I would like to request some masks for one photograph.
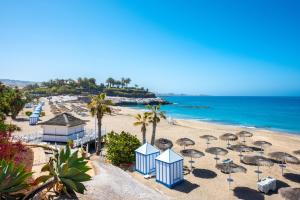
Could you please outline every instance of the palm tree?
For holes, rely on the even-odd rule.
[[[89,104],[90,111],[92,115],[97,117],[98,125],[98,143],[96,151],[96,154],[99,155],[101,150],[101,136],[102,120],[104,116],[104,114],[111,114],[112,110],[111,111],[110,105],[113,105],[112,101],[106,99],[106,94],[104,93],[102,93],[93,97],[92,96],[92,100]]]
[[[147,130],[146,128],[149,124],[149,119],[150,121],[149,115],[150,114],[146,112],[144,113],[142,114],[144,115],[138,114],[134,116],[137,121],[135,122],[134,123],[135,126],[141,126],[142,138],[143,136],[142,140],[143,144],[146,143],[146,130]]]
[[[130,85],[131,80],[132,79],[128,78],[124,80],[124,82],[126,86],[127,88],[129,83]]]
[[[117,82],[118,81],[113,79],[111,83],[111,87],[114,87],[116,84]]]
[[[126,80],[128,79],[122,78],[121,79],[121,85],[123,89],[126,84]]]
[[[115,80],[115,84],[117,87],[118,88],[122,85],[124,84],[122,82],[117,80],[116,82]]]
[[[156,132],[157,123],[161,122],[160,121],[160,119],[166,119],[165,112],[161,111],[160,110],[160,105],[156,105],[152,106],[151,105],[147,105],[147,109],[151,110],[149,111],[151,112],[148,112],[150,120],[149,121],[153,126],[151,140],[151,144],[154,145],[155,138]]]
[[[106,81],[106,82],[109,88],[110,87],[113,85],[113,84],[115,80],[113,78],[109,77]]]

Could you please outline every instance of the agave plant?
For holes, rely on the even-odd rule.
[[[28,173],[23,166],[15,166],[13,162],[6,162],[5,160],[1,160],[0,163],[0,199],[17,199],[23,196],[22,190],[28,189],[30,186],[26,181],[32,174],[33,173]]]
[[[41,171],[44,172],[48,172],[48,175],[44,175],[39,177],[34,181],[37,183],[44,182],[44,184],[31,193],[24,199],[28,199],[32,197],[37,193],[46,188],[55,190],[53,191],[59,194],[64,193],[71,197],[70,193],[77,192],[83,194],[86,189],[82,182],[91,180],[91,176],[89,176],[86,172],[91,169],[87,165],[87,161],[85,161],[83,157],[78,157],[78,151],[71,153],[69,145],[66,145],[66,148],[61,150],[59,153],[55,153],[55,156],[49,160],[49,162],[45,165],[43,167]]]

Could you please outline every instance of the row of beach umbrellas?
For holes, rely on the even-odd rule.
[[[277,161],[282,163],[282,165],[285,163],[297,164],[300,162],[298,158],[287,153],[283,152],[274,152],[269,154],[270,157]],[[215,156],[216,163],[219,159],[218,156],[223,156],[227,154],[229,150],[219,147],[208,147],[205,151],[210,154],[216,155]],[[244,145],[246,144],[238,144],[234,145],[231,145],[227,148],[240,153],[241,160],[243,156],[243,152],[252,152],[254,148]],[[156,139],[155,144],[159,149],[163,151],[173,147],[173,142],[165,138],[161,138],[157,140]],[[184,150],[188,146],[196,145],[194,141],[188,138],[179,138],[176,142],[179,146],[183,146]],[[189,157],[193,158],[201,157],[205,155],[201,152],[193,149],[189,149],[182,152],[185,156],[190,155]],[[263,150],[260,152],[263,152],[266,147],[270,147],[272,144],[266,141],[255,141],[253,144]],[[233,134],[227,133],[220,136],[220,140],[221,139],[229,141],[232,140],[237,136]],[[217,140],[216,136],[208,135],[204,135],[199,137],[207,140],[207,145],[212,140]],[[240,131],[237,135],[245,137],[249,137],[253,135],[252,133],[245,131]],[[300,155],[300,150],[294,151],[295,155]]]
[[[244,172],[244,173],[248,170],[244,167],[234,163],[229,158],[227,164],[226,161],[218,164],[219,156],[224,156],[228,154],[228,149],[239,152],[240,160],[244,164],[257,166],[257,170],[254,171],[257,173],[257,180],[260,181],[260,175],[262,172],[259,167],[266,166],[270,167],[274,165],[274,160],[281,163],[279,166],[282,168],[282,174],[286,163],[296,164],[300,164],[300,160],[296,157],[290,154],[283,152],[275,152],[269,153],[269,159],[263,156],[264,149],[273,145],[269,142],[260,140],[252,143],[259,148],[262,155],[243,155],[243,152],[251,152],[258,149],[246,145],[246,138],[254,136],[251,132],[243,131],[236,134],[226,133],[220,136],[220,139],[228,142],[227,145],[227,149],[226,149],[219,147],[208,147],[212,140],[217,140],[218,138],[212,135],[203,135],[199,137],[206,140],[207,147],[205,151],[207,153],[215,155],[214,159],[216,160],[216,168],[229,175],[227,180],[230,188],[230,184],[233,180],[231,177],[231,173]],[[204,153],[195,149],[185,149],[189,146],[195,145],[194,141],[188,138],[181,138],[176,141],[176,144],[183,147],[183,148],[180,152],[182,156],[190,158],[191,170],[193,170],[192,164],[194,163],[193,158],[200,158],[206,155]],[[156,140],[155,145],[161,150],[165,150],[173,147],[172,141],[164,138],[159,138],[161,139]],[[230,142],[238,140],[239,137],[243,139],[241,144],[231,145]],[[296,155],[300,155],[300,150],[292,152]]]

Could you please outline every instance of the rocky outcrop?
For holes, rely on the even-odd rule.
[[[113,100],[111,101],[116,105],[120,106],[133,105],[156,105],[160,104],[162,105],[171,104],[171,103],[163,99],[158,97],[152,98],[136,98],[118,97],[112,97],[108,96],[107,99]]]
[[[113,105],[121,106],[140,105],[157,105],[159,104],[164,105],[171,104],[171,103],[159,97],[151,98],[135,98],[121,97],[117,97],[107,96],[106,98],[110,100],[115,104]],[[80,96],[79,95],[78,100],[88,103],[90,102],[90,96]]]

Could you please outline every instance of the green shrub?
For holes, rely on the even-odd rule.
[[[67,141],[67,145],[72,148],[73,148],[74,144],[74,141],[70,139]]]
[[[22,166],[15,166],[13,162],[8,162],[4,160],[0,160],[0,199],[17,199],[23,196],[24,189],[27,189],[31,186],[27,183],[27,179],[33,174],[31,173],[27,173],[24,167]]]
[[[123,131],[119,134],[114,132],[109,133],[107,136],[106,140],[107,154],[107,158],[115,165],[119,165],[122,163],[131,163],[135,161],[135,151],[141,144],[141,143],[136,136],[130,134]]]
[[[0,132],[8,132],[21,131],[21,128],[14,124],[7,124],[2,121],[0,121]]]
[[[29,116],[27,117],[31,116],[32,112],[31,111],[27,111],[25,112],[26,116]]]
[[[49,183],[50,180],[54,180],[51,186],[57,194],[61,194],[65,193],[70,197],[75,192],[83,194],[86,189],[82,182],[85,182],[91,180],[91,176],[87,174],[87,171],[91,169],[87,165],[88,162],[82,157],[78,157],[78,150],[72,153],[68,144],[66,148],[62,148],[59,153],[55,153],[54,158],[50,158],[49,162],[40,170],[43,172],[48,172],[48,175],[43,175],[39,177],[35,180],[35,183],[39,183],[44,182],[47,186],[47,182]],[[39,191],[32,191],[33,194]]]
[[[104,91],[108,96],[118,96],[122,97],[137,98],[154,98],[155,96],[155,94],[147,91],[147,90],[142,89],[138,89],[120,88],[105,88]]]

